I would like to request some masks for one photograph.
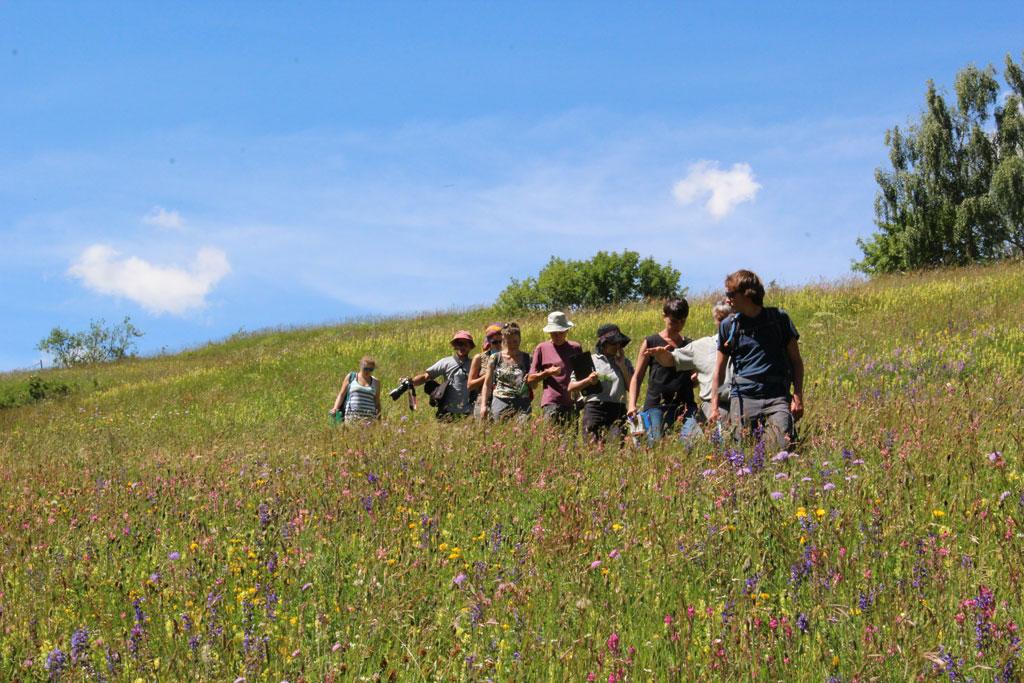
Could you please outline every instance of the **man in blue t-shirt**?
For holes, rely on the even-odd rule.
[[[794,423],[803,416],[803,390],[804,368],[798,345],[799,335],[787,313],[781,309],[763,306],[764,288],[759,277],[751,271],[739,270],[726,277],[726,296],[736,313],[722,322],[719,331],[718,349],[713,384],[710,420],[717,421],[719,417],[718,386],[723,382],[727,362],[733,363],[733,377],[730,397],[729,420],[736,435],[762,427],[766,442],[774,443],[781,449],[787,447],[795,437]]]

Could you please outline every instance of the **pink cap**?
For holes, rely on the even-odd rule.
[[[471,347],[475,347],[475,343],[471,334],[471,333],[465,330],[460,330],[455,333],[451,339],[450,343],[453,343],[459,340],[464,340],[470,343]]]

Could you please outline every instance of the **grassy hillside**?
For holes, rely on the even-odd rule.
[[[808,375],[802,445],[787,459],[755,447],[595,451],[532,423],[522,426],[442,425],[385,398],[386,422],[366,430],[334,428],[325,416],[342,377],[365,352],[373,354],[386,389],[445,354],[449,334],[462,326],[478,334],[490,317],[485,311],[242,336],[181,354],[42,374],[44,382],[68,385],[71,394],[0,410],[0,501],[6,520],[0,531],[0,680],[86,680],[590,680],[870,680],[988,680],[1019,671],[1024,497],[1020,424],[1024,423],[1024,268],[1018,263],[769,293],[769,304],[785,306],[798,327]],[[659,328],[658,309],[640,306],[578,315],[574,338],[589,346],[599,323],[615,320],[635,339]],[[708,300],[696,300],[686,332],[697,337],[712,331]],[[526,349],[542,340],[542,318],[521,319]],[[28,375],[0,377],[0,395],[21,395]]]

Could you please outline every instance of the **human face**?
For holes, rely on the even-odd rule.
[[[471,345],[468,341],[460,339],[451,343],[456,355],[463,357],[467,356],[471,348]]]
[[[678,333],[684,328],[687,318],[676,318],[672,316],[666,315],[663,318],[666,329],[673,333]]]
[[[602,352],[605,356],[612,357],[619,355],[622,349],[621,345],[617,343],[605,343],[601,348]]]
[[[372,374],[375,370],[375,366],[371,364],[367,365],[365,365],[361,367],[362,371],[368,374]]]
[[[501,348],[503,340],[501,333],[490,336],[486,338],[488,342],[492,348]]]
[[[727,290],[725,293],[726,299],[731,305],[735,311],[746,314],[755,314],[757,310],[749,296],[738,290]]]
[[[504,343],[506,348],[518,348],[520,344],[521,335],[517,333],[513,334],[509,334],[504,337]],[[497,346],[500,348],[500,344]]]
[[[567,338],[567,332],[563,331],[557,332],[549,332],[550,338],[554,345],[558,346],[564,344]]]

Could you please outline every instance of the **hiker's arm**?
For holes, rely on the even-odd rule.
[[[493,372],[494,364],[489,363],[483,375],[483,387],[479,397],[479,416],[484,419],[487,415],[489,407],[487,399],[493,387],[494,382],[493,377]]]
[[[804,366],[799,349],[799,344],[797,338],[792,338],[787,345],[786,349],[792,369],[793,375],[793,394],[791,402],[791,412],[794,420],[799,420],[802,416],[804,412],[803,400],[802,396],[803,392]]]
[[[328,414],[335,415],[340,409],[349,384],[349,375],[346,375],[344,379],[340,390],[333,405]]]
[[[571,381],[568,386],[568,390],[570,393],[591,385],[600,382],[598,374],[595,370],[589,375],[581,380]]]
[[[674,355],[678,350],[673,351],[669,346],[662,346],[658,347],[645,348],[647,360],[652,358],[662,366],[670,368],[675,367],[676,363]]]
[[[627,415],[632,415],[636,413],[637,403],[640,389],[644,379],[643,374],[646,370],[649,359],[647,353],[647,340],[645,339],[641,344],[638,354],[635,369],[631,377],[628,390]]]
[[[711,406],[711,411],[709,417],[710,422],[717,422],[720,414],[719,407],[719,388],[723,382],[728,358],[724,352],[718,350],[716,359],[715,368],[712,377]]]
[[[423,384],[431,378],[429,371],[425,371],[410,378],[411,381],[414,386],[418,386]]]
[[[559,364],[554,364],[545,369],[540,369],[541,359],[539,348],[534,354],[532,364],[531,371],[527,376],[526,381],[532,385],[534,382],[559,375],[562,371],[562,366]]]
[[[469,391],[477,391],[484,383],[484,376],[481,370],[483,353],[476,355],[472,360],[467,382],[467,387]]]

